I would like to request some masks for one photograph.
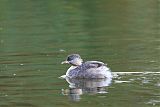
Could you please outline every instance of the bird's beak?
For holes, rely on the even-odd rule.
[[[62,61],[64,62],[61,62],[61,64],[68,64],[70,62],[66,61]]]

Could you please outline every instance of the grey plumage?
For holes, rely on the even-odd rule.
[[[106,64],[102,63],[104,62],[96,61],[90,61],[82,62],[82,61],[80,56],[77,54],[71,54],[73,55],[69,55],[69,58],[68,56],[67,61],[69,61],[69,63],[73,65],[74,66],[72,66],[67,70],[66,75],[67,77],[72,78],[112,78],[112,76],[109,68],[107,68]],[[75,63],[79,61],[80,61],[81,61],[80,63]]]

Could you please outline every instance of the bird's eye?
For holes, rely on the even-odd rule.
[[[67,61],[70,61],[70,58],[68,56]]]
[[[69,61],[73,60],[77,58],[80,59],[80,56],[76,55],[70,55],[72,56],[68,56],[67,61]]]
[[[68,57],[67,60],[68,61],[70,61],[74,59],[72,57]]]

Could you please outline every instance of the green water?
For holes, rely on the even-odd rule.
[[[93,1],[86,0],[0,0],[0,107],[153,107],[160,107],[160,74],[154,72],[160,72],[160,0],[91,0]],[[139,72],[138,74],[126,74],[120,73],[113,78],[110,85],[103,88],[104,93],[95,93],[98,91],[93,89],[80,87],[77,91],[82,94],[76,94],[70,93],[71,90],[68,83],[65,80],[57,78],[65,73],[69,66],[70,65],[60,65],[61,61],[65,60],[66,56],[72,53],[79,53],[84,60],[99,60],[107,63],[113,72]],[[152,73],[142,73],[140,72],[150,72]]]

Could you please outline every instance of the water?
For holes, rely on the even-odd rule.
[[[95,0],[89,1],[85,0],[44,0],[13,0],[0,0],[0,107],[49,107],[53,106],[60,107],[108,107],[160,107],[160,74],[156,72],[160,72],[160,22],[160,0],[116,0],[112,1],[106,0]],[[79,87],[73,87],[79,89],[72,89],[66,80],[57,78],[65,73],[69,66],[60,64],[69,53],[79,53],[84,60],[99,60],[105,62],[107,62],[115,77],[111,81],[111,83],[106,86],[104,81],[104,87],[100,88],[93,87],[94,82],[100,84],[99,81],[80,81]]]

